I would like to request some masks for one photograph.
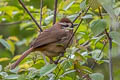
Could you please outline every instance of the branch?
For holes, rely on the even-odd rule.
[[[108,39],[109,43],[109,76],[110,80],[113,80],[113,74],[112,61],[112,39],[109,35],[109,32],[108,34],[107,29],[105,29],[105,33]],[[99,7],[99,11],[101,19],[103,19],[101,12],[101,9]]]
[[[41,0],[40,5],[40,26],[41,28],[42,18],[42,10],[43,4],[43,0]]]
[[[110,80],[113,80],[113,74],[112,61],[112,39],[110,37],[109,42],[109,70],[110,74],[109,72]]]
[[[76,18],[74,18],[73,23],[74,23],[83,12],[84,11],[80,11],[77,17],[76,15]]]
[[[101,8],[99,6],[98,11],[99,9],[99,15],[102,20],[103,18]]]
[[[106,29],[105,32],[109,41],[109,76],[110,80],[113,80],[113,74],[112,61],[112,38],[110,37],[108,32],[107,31]]]
[[[76,29],[72,35],[69,41],[68,42],[66,48],[65,46],[65,51],[66,49],[69,45],[72,39],[80,26],[81,22],[82,24],[83,19],[82,17]],[[85,15],[88,11],[90,7],[90,5],[86,10],[86,12],[82,15]],[[68,57],[69,59],[70,54]]]
[[[100,57],[107,43],[108,42],[105,42],[102,48],[100,53],[99,53],[98,57]],[[95,66],[96,64],[97,63],[93,63],[91,67],[92,70]]]
[[[25,6],[21,0],[18,0],[19,2],[22,6],[32,19],[40,30],[42,32],[43,31],[41,27],[39,25],[35,19],[29,11]]]
[[[64,49],[64,52],[68,46],[69,45],[71,41],[78,29],[83,20],[83,19],[82,17],[76,29],[72,35]],[[61,67],[56,75],[55,79],[56,79],[59,73],[62,69]],[[90,5],[86,10],[84,14],[85,15],[88,11],[90,7]],[[67,59],[68,59],[70,55],[68,55]],[[59,56],[59,60],[61,57],[63,56]],[[76,17],[75,19],[77,19]],[[62,52],[62,54],[63,54],[63,53]],[[57,61],[58,61],[58,60],[57,59]]]
[[[56,21],[56,17],[57,7],[58,0],[53,0],[55,1],[54,4],[54,14],[53,23],[54,25]]]
[[[113,80],[113,74],[112,61],[112,52],[111,54],[112,50],[112,38],[110,37],[108,31],[107,33],[107,29],[104,30],[104,31],[108,39],[109,43],[109,74],[110,80]],[[102,13],[101,9],[99,7],[99,14],[101,19],[103,19],[103,17],[101,13]],[[99,55],[100,56],[102,52],[103,51],[105,46],[107,45],[105,43]],[[93,69],[96,64],[95,62],[91,67]]]

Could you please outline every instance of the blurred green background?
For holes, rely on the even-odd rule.
[[[63,58],[64,60],[70,54],[75,57],[70,57],[68,60],[63,62],[64,63],[59,63],[59,68],[62,68],[62,70],[58,75],[56,79],[67,80],[65,79],[74,80],[80,80],[80,78],[86,74],[93,80],[109,80],[109,73],[108,60],[109,58],[108,53],[109,47],[108,40],[105,34],[104,33],[104,29],[107,29],[108,33],[109,31],[109,26],[113,25],[114,23],[113,30],[110,34],[113,39],[112,45],[113,44],[112,50],[113,70],[113,72],[114,80],[119,80],[120,78],[120,62],[119,64],[120,56],[120,35],[119,31],[120,31],[119,27],[116,28],[116,27],[120,21],[120,1],[118,0],[97,0],[99,1],[93,0],[58,0],[57,13],[57,21],[64,17],[68,17],[70,20],[74,20],[75,17],[79,15],[79,12],[83,10],[84,12],[88,6],[92,6],[91,7],[88,12],[88,13],[83,16],[82,17],[83,21],[75,35],[75,39],[76,41],[68,50]],[[49,77],[46,73],[44,77],[38,76],[37,74],[31,77],[30,76],[34,74],[29,72],[29,68],[31,67],[39,69],[45,65],[41,55],[37,55],[37,59],[35,56],[36,64],[33,63],[34,59],[33,55],[36,56],[36,54],[32,54],[22,61],[21,66],[27,66],[23,72],[21,70],[19,75],[15,73],[7,72],[5,68],[10,64],[8,63],[12,63],[19,58],[22,53],[30,47],[30,43],[36,38],[39,33],[39,30],[35,24],[30,17],[22,7],[18,1],[19,0],[0,0],[0,64],[2,68],[0,66],[0,79],[6,80],[10,79],[11,75],[15,74],[12,77],[15,80],[28,80],[26,79],[35,80],[49,80],[50,76]],[[42,28],[43,30],[48,28],[52,26],[53,17],[54,11],[54,0],[43,0],[43,5]],[[25,5],[32,14],[39,24],[40,22],[40,0],[25,0],[23,1]],[[77,64],[77,68],[82,71],[81,74],[76,71],[77,72],[73,72],[65,73],[68,71],[72,70],[76,70],[75,67],[75,63],[76,59],[78,61]],[[54,75],[52,74],[56,75],[59,70],[58,68],[52,69],[48,67],[53,72],[48,74]],[[103,19],[101,21],[99,10],[100,8],[102,12]],[[89,67],[95,62],[96,64],[93,70]],[[81,18],[80,16],[75,22],[75,23],[79,23],[79,22]],[[85,46],[82,45],[87,42],[86,41],[90,42]],[[6,72],[4,73],[8,75],[7,76],[3,76],[2,72]],[[105,47],[102,52],[103,45],[105,44],[104,43],[106,43]],[[67,74],[62,79],[63,74]],[[63,67],[64,64],[68,65],[66,66],[68,67]],[[102,51],[100,57],[99,55],[101,50]],[[55,80],[55,75],[52,79]],[[86,79],[82,79],[84,80],[88,80],[88,78]],[[72,64],[67,64],[70,62]],[[85,65],[87,67],[82,67]],[[96,73],[101,73],[99,74],[94,74]],[[72,78],[74,75],[74,79]],[[19,72],[16,71],[18,74]],[[72,74],[74,73],[75,75]]]

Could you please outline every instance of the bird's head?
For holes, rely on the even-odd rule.
[[[62,28],[63,29],[68,28],[72,28],[77,25],[75,24],[73,24],[70,19],[66,18],[62,18],[59,22],[58,24],[60,24]]]

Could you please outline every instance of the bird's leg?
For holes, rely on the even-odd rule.
[[[49,64],[46,59],[44,54],[42,54],[42,56],[44,60],[46,65],[48,65]]]
[[[60,53],[59,57],[55,62],[52,57],[49,57],[50,61],[50,64],[55,63],[53,64],[58,64],[58,63],[62,56],[63,58],[64,54],[65,53]]]
[[[55,62],[52,57],[49,57],[50,61],[50,64],[55,63]]]
[[[59,56],[59,58],[55,61],[54,62],[55,64],[59,64],[58,63],[62,56],[63,58],[64,54],[65,53],[61,53]]]

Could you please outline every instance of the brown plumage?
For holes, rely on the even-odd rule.
[[[61,52],[62,53],[64,52],[64,48],[67,46],[68,42],[70,39],[73,32],[73,30],[69,29],[69,30],[66,28],[70,27],[68,28],[72,27],[71,28],[73,27],[73,23],[67,18],[62,18],[60,21],[53,25],[54,26],[49,29],[47,29],[40,33],[36,39],[32,42],[31,46],[28,50],[24,52],[22,56],[21,55],[20,59],[18,59],[15,63],[11,65],[11,69],[13,69],[27,56],[30,52],[35,51],[40,51],[44,54],[49,58],[52,59],[52,57],[59,56]]]

